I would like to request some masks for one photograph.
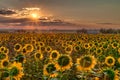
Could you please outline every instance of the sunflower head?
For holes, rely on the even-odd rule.
[[[50,59],[56,59],[54,60],[58,59],[59,55],[59,52],[57,50],[53,50],[50,54]]]
[[[114,57],[110,56],[109,56],[105,58],[105,64],[108,66],[113,66],[115,63],[115,61]]]
[[[61,70],[62,71],[67,70],[65,69],[70,69],[72,65],[72,60],[70,56],[66,55],[61,55],[57,60],[57,64]]]
[[[92,67],[93,69],[96,63],[96,58],[95,60],[94,56],[88,55],[84,55],[86,56],[82,56],[82,57],[77,59],[77,70],[80,71],[88,71],[92,69]]]
[[[37,60],[42,60],[43,58],[43,54],[41,52],[37,52],[34,54],[34,58]]]
[[[3,73],[2,71],[1,77],[6,78],[10,77],[9,76],[9,72],[8,71],[4,71]]]
[[[8,59],[8,55],[3,53],[0,53],[0,60]]]
[[[21,50],[22,46],[22,45],[18,43],[14,45],[14,50],[18,52]]]
[[[9,60],[7,59],[1,61],[1,66],[0,67],[3,68],[8,67],[9,64]]]
[[[21,63],[18,63],[14,62],[14,64],[13,62],[9,68],[9,70],[10,76],[20,78],[24,75],[23,72],[23,68]]]
[[[65,47],[65,52],[67,53],[71,53],[73,49],[72,45],[69,45]]]
[[[45,76],[56,77],[57,75],[57,68],[55,64],[53,63],[48,63],[48,64],[44,66],[44,70],[43,73]]]
[[[32,44],[26,44],[24,47],[26,48],[27,52],[31,52],[35,49],[34,48]]]

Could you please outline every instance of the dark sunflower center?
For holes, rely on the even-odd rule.
[[[59,56],[58,63],[59,65],[63,67],[63,66],[67,66],[70,62],[70,60],[68,56],[61,56],[60,58]]]
[[[87,43],[85,46],[86,47],[88,47]]]
[[[40,43],[41,46],[43,46],[43,43]]]
[[[45,47],[41,47],[41,51],[44,51],[45,49]]]
[[[15,48],[17,50],[21,49],[20,48],[20,45],[16,45]]]
[[[1,51],[4,51],[4,48],[1,48]]]
[[[2,77],[9,77],[9,72],[3,72],[2,75]]]
[[[2,60],[6,58],[6,55],[2,53],[0,55],[0,60]]]
[[[29,45],[28,47],[27,45],[27,50],[31,50],[32,48],[33,47]]]
[[[80,60],[80,65],[83,67],[87,67],[91,66],[92,62],[91,58],[87,56],[83,58]]]
[[[47,48],[47,51],[50,51],[50,48]]]
[[[14,67],[10,70],[10,74],[13,76],[17,76],[19,74],[19,70],[15,67]]]
[[[68,47],[67,46],[66,51],[71,51],[71,49],[72,48]]]
[[[97,53],[100,53],[101,52],[100,48],[98,51],[97,49]]]
[[[48,73],[51,73],[56,70],[56,66],[55,68],[54,64],[49,64],[46,69]]]
[[[113,59],[108,59],[108,63],[111,64],[113,63]]]
[[[9,62],[8,61],[4,61],[3,64],[4,67],[8,66]]]
[[[39,53],[37,53],[36,56],[36,58],[40,58],[41,54]]]
[[[76,46],[75,49],[78,50],[80,49],[79,46]]]
[[[117,47],[117,43],[114,43],[113,46],[116,47]]]
[[[24,53],[26,53],[26,49],[24,47],[23,52]]]
[[[52,58],[56,58],[57,57],[57,53],[53,52],[55,53],[52,53]]]

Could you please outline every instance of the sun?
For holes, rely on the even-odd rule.
[[[40,15],[39,17],[39,14],[35,13],[31,13],[31,15],[30,15],[32,19],[39,19]]]

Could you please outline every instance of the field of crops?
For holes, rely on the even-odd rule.
[[[0,36],[0,80],[120,80],[120,35],[118,34],[86,34],[66,33],[16,33],[1,33]]]

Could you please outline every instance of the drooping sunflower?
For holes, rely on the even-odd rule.
[[[50,59],[54,60],[58,59],[58,58],[60,55],[58,51],[56,50],[52,50],[54,51],[51,51],[50,55]]]
[[[57,77],[58,73],[57,74],[58,68],[55,63],[49,63],[46,65],[44,65],[43,73],[45,76],[56,77]]]
[[[19,54],[15,57],[15,61],[21,63],[25,63],[26,62],[26,58],[24,54]]]
[[[8,67],[9,63],[9,60],[7,59],[5,59],[1,61],[0,64],[0,68],[4,68]]]
[[[11,80],[7,78],[9,78],[9,71],[4,71],[1,73],[1,77],[6,80],[9,80]]]
[[[72,58],[68,55],[60,55],[58,59],[57,60],[57,64],[56,62],[58,69],[59,67],[60,71],[64,71],[70,69],[72,67],[73,63],[72,62]]]
[[[76,67],[78,71],[90,71],[93,67],[94,69],[94,67],[96,64],[96,60],[94,56],[90,55],[87,55],[83,56],[77,59],[77,66]]]
[[[14,46],[14,51],[18,52],[22,49],[22,45],[18,43],[17,42]]]
[[[107,56],[105,59],[105,64],[108,66],[114,66],[115,62],[115,58],[111,56]]]
[[[34,56],[35,60],[42,60],[43,58],[43,54],[39,51],[40,52],[35,52]]]
[[[73,49],[73,46],[71,45],[69,45],[65,47],[65,52],[69,54],[72,53]]]
[[[33,45],[31,44],[25,44],[24,49],[25,47],[27,52],[32,52],[34,49]]]
[[[9,70],[10,76],[18,78],[22,78],[23,74],[24,76],[22,64],[20,63],[18,63],[14,62],[14,64],[13,62],[9,68]]]

